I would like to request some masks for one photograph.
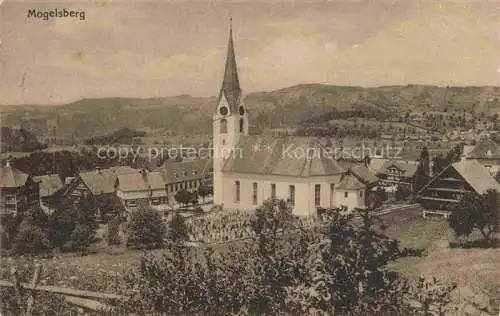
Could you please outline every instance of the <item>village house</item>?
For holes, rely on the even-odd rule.
[[[31,175],[20,171],[12,167],[8,161],[6,166],[0,167],[0,212],[4,214],[21,215],[38,208],[40,203],[40,193],[39,183],[35,181]]]
[[[85,198],[89,198],[95,203],[97,210],[97,215],[100,217],[105,216],[107,212],[112,210],[105,209],[111,204],[117,205],[117,203],[112,203],[113,200],[117,199],[115,187],[117,176],[120,174],[139,173],[139,170],[130,167],[123,166],[106,169],[97,168],[93,171],[81,172],[75,177],[68,177],[65,181],[65,188],[62,193],[60,199],[64,199],[71,198],[74,202]]]
[[[210,188],[212,187],[213,167],[213,161],[210,159],[187,159],[179,162],[173,161],[167,161],[162,166],[157,168],[154,170],[160,173],[165,184],[165,186],[168,196],[168,204],[174,206],[178,204],[175,200],[175,194],[181,190],[192,192],[197,191],[200,186],[204,185]]]
[[[449,165],[438,174],[426,185],[418,192],[418,199],[420,204],[430,212],[434,210],[450,211],[461,199],[464,194],[468,192],[472,192],[478,194],[485,194],[490,188],[500,192],[500,184],[490,174],[487,169],[476,160],[464,160]]]
[[[134,173],[118,174],[116,180],[115,186],[116,190],[116,195],[122,202],[128,212],[137,210],[140,205],[145,205],[150,206],[158,210],[168,210],[168,197],[165,185],[160,172],[149,172],[146,168]]]
[[[471,159],[476,160],[488,170],[494,178],[499,171],[500,173],[500,146],[490,138],[484,138],[467,154],[466,159]]]
[[[337,162],[328,152],[329,140],[313,137],[309,137],[249,135],[248,111],[244,103],[238,77],[232,32],[230,28],[229,40],[223,81],[218,97],[218,101],[213,117],[213,140],[214,148],[213,171],[214,204],[227,209],[253,210],[265,200],[269,198],[280,198],[288,201],[295,214],[304,216],[316,215],[319,208],[343,207],[349,210],[365,207],[365,198],[366,186]]]
[[[390,162],[385,162],[378,172],[377,176],[380,180],[379,185],[384,188],[389,192],[396,192],[397,188],[401,187],[405,188],[408,192],[413,192],[414,177],[417,171],[418,165],[413,163],[408,163],[397,161],[388,161]]]

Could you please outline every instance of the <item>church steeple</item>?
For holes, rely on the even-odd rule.
[[[232,18],[230,18],[229,33],[229,39],[225,67],[224,76],[221,88],[219,95],[219,104],[222,97],[224,96],[227,101],[230,108],[233,113],[237,113],[240,102],[241,94],[241,90],[238,76],[236,60],[234,51],[234,47],[232,31]]]

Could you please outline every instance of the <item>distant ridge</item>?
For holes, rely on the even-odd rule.
[[[303,120],[335,111],[360,111],[368,113],[383,113],[394,114],[409,111],[435,111],[452,110],[483,112],[487,114],[500,113],[500,88],[491,86],[479,87],[441,87],[429,85],[416,85],[369,87],[325,85],[321,84],[300,84],[272,91],[250,93],[243,97],[251,116],[250,124],[262,127],[294,126]],[[144,98],[127,98],[117,97],[84,99],[58,106],[55,112],[51,106],[21,105],[0,107],[3,126],[19,126],[27,121],[32,123],[35,134],[46,134],[54,131],[61,136],[74,134],[83,137],[89,137],[107,134],[113,131],[126,128],[156,133],[177,134],[205,134],[210,132],[212,112],[217,100],[215,96],[209,97],[195,97],[185,94],[177,96]]]

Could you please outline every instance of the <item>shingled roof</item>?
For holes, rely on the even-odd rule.
[[[407,163],[399,161],[390,161],[384,163],[379,172],[379,174],[385,174],[390,167],[394,166],[400,170],[404,171],[403,172],[402,176],[410,178],[414,175],[418,168],[418,165],[416,164]]]
[[[373,184],[377,182],[378,182],[378,178],[369,170],[369,168],[364,165],[359,165],[349,168],[349,169],[358,179],[359,180],[365,184]]]
[[[192,160],[187,160],[179,162],[170,161],[166,161],[163,165],[153,170],[159,172],[160,172],[165,183],[172,183],[195,180],[201,179],[205,174],[209,168],[211,168],[213,164],[213,160],[209,159],[194,159]]]
[[[419,195],[422,192],[437,179],[450,168],[452,168],[479,194],[483,194],[487,192],[487,190],[492,189],[496,190],[500,193],[500,184],[492,177],[487,169],[476,160],[471,159],[469,160],[465,160],[451,164],[446,167],[438,174],[426,185],[419,191]]]
[[[298,137],[294,136],[277,138],[269,136],[254,135],[250,136],[242,136],[238,147],[234,154],[226,160],[223,169],[224,172],[235,173],[246,173],[278,175],[298,177],[324,176],[344,173],[346,170],[332,157],[325,150],[328,145],[328,140],[323,138],[313,137]]]
[[[117,175],[117,180],[118,186],[120,190],[125,192],[130,191],[137,191],[152,190],[165,189],[165,184],[161,175],[160,172],[148,172],[144,171],[144,173],[121,174]]]
[[[230,31],[227,52],[225,67],[224,76],[221,88],[218,99],[218,105],[220,102],[222,97],[224,96],[228,103],[230,108],[232,112],[237,112],[240,104],[241,92],[237,70],[236,57],[235,59],[234,46],[232,32],[232,24],[230,24]]]
[[[18,170],[14,168],[9,165],[0,167],[0,188],[15,188],[24,186],[29,177],[29,175]]]
[[[114,167],[116,168],[94,170],[96,171],[81,172],[80,176],[83,181],[92,192],[95,195],[106,194],[115,192],[115,184],[118,174],[139,174],[140,170],[129,167]]]
[[[338,189],[349,190],[360,190],[365,188],[365,186],[358,178],[351,174],[345,174],[341,179],[338,185]]]
[[[500,159],[500,146],[490,138],[485,138],[478,143],[467,156],[467,159]]]

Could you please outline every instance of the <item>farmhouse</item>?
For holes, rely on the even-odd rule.
[[[470,151],[466,157],[466,159],[472,159],[476,160],[488,170],[493,177],[500,171],[500,146],[491,139],[489,138],[484,138]]]
[[[243,101],[238,75],[231,27],[223,81],[213,119],[213,140],[214,148],[213,171],[214,204],[221,205],[227,209],[253,210],[267,198],[278,198],[287,200],[297,215],[315,215],[318,208],[342,206],[348,209],[364,208],[366,185],[340,165],[328,151],[330,144],[325,138],[282,136],[281,137],[249,135],[249,125],[247,109]]]
[[[39,205],[40,196],[39,195],[40,188],[39,187],[39,183],[35,181],[31,175],[22,172],[10,166],[9,161],[5,166],[0,167],[0,212],[4,214],[9,214],[18,215],[36,209]]]
[[[385,163],[380,169],[377,175],[380,180],[379,185],[386,188],[389,191],[396,191],[397,187],[405,187],[409,192],[413,192],[413,180],[418,167],[418,165],[411,163],[407,163],[395,161],[391,161]]]
[[[210,159],[191,159],[178,162],[167,161],[162,166],[157,168],[154,170],[160,173],[165,184],[165,187],[168,194],[168,201],[171,206],[175,204],[175,194],[181,190],[193,192],[197,190],[201,185],[212,186],[213,161]]]
[[[158,209],[164,207],[168,204],[168,198],[164,182],[160,173],[161,172],[150,172],[146,169],[141,169],[140,172],[122,174],[118,174],[115,185],[116,189],[116,194],[128,211],[133,211],[141,204],[152,206]]]
[[[475,160],[464,160],[449,165],[438,174],[425,186],[418,192],[418,197],[419,203],[427,209],[445,210],[449,210],[460,201],[463,195],[468,192],[472,192],[478,194],[484,194],[490,189],[494,189],[500,192],[500,184],[493,178],[485,167]]]

